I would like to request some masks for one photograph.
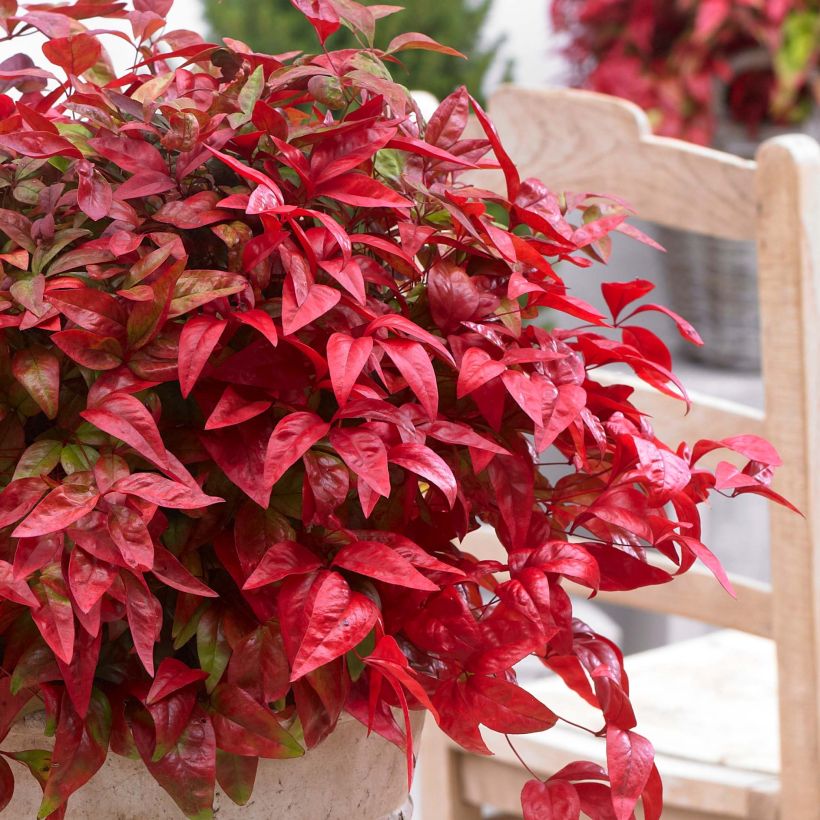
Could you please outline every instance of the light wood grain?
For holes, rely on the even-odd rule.
[[[522,177],[536,176],[554,189],[618,195],[626,200],[642,218],[668,226],[731,239],[753,239],[755,223],[754,163],[722,152],[652,135],[646,115],[635,105],[593,92],[558,89],[523,89],[504,86],[493,95],[489,109],[508,152],[519,167]]]
[[[816,460],[820,438],[820,301],[818,297],[820,270],[820,147],[808,137],[790,136],[767,141],[758,152],[757,222],[764,379],[768,436],[778,449],[785,464],[776,477],[776,487],[806,514],[802,519],[776,506],[771,511],[773,614],[780,678],[782,750],[782,817],[786,820],[820,817],[820,711],[818,678],[820,653],[820,485]]]

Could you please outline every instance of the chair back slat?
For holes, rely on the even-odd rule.
[[[592,92],[561,89],[523,89],[502,86],[491,99],[490,112],[505,145],[524,177],[533,176],[544,180],[554,190],[615,194],[624,198],[643,218],[663,225],[729,239],[753,239],[755,234],[754,162],[708,148],[652,135],[646,114],[634,104]]]

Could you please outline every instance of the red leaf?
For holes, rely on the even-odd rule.
[[[226,320],[217,318],[209,314],[188,318],[184,325],[180,336],[179,349],[179,364],[178,368],[180,387],[183,396],[187,397],[193,389],[208,359],[218,343],[227,324]]]
[[[311,286],[305,299],[297,303],[291,277],[285,281],[282,304],[282,328],[285,336],[290,336],[330,311],[340,300],[341,296],[340,292],[334,288],[324,285],[315,284]]]
[[[151,730],[139,722],[134,722],[134,736],[142,758],[150,773],[174,800],[187,817],[206,817],[212,808],[214,798],[216,770],[216,744],[214,730],[210,717],[200,708],[196,707],[191,714],[189,721],[172,748],[158,761],[151,760]]]
[[[121,505],[116,505],[111,507],[107,520],[108,530],[121,555],[126,566],[140,572],[150,570],[154,563],[154,543],[148,529],[140,516],[131,508]]]
[[[113,584],[118,572],[118,568],[99,560],[75,545],[70,557],[68,571],[68,584],[75,601],[82,612],[87,613],[92,609]]]
[[[504,373],[507,369],[506,365],[501,362],[493,360],[485,351],[479,348],[468,348],[460,363],[457,386],[457,398],[462,398],[488,382],[492,379]]]
[[[154,562],[151,571],[161,581],[173,588],[192,595],[207,597],[219,597],[217,593],[203,583],[190,572],[185,567],[173,554],[161,546],[155,545]]]
[[[539,780],[531,780],[526,783],[521,793],[521,798],[524,820],[579,820],[581,809],[581,804],[577,790],[572,784],[561,780],[543,782]]]
[[[42,576],[42,588],[44,600],[40,608],[33,611],[32,616],[42,636],[57,658],[70,665],[74,650],[75,632],[74,614],[65,583],[58,570]]]
[[[65,804],[71,794],[87,782],[102,766],[106,759],[111,728],[111,708],[104,695],[96,691],[92,696],[89,711],[85,719],[80,718],[68,696],[63,695],[51,762],[38,817],[48,817]]]
[[[101,45],[97,38],[89,34],[80,33],[71,36],[47,40],[42,47],[43,53],[49,61],[63,69],[68,75],[79,76],[97,63],[101,56]]]
[[[66,139],[49,132],[33,131],[20,131],[0,135],[0,146],[13,150],[22,155],[34,158],[45,159],[56,156],[61,156],[82,159],[82,154],[73,144]]]
[[[121,577],[126,587],[126,607],[128,623],[136,651],[143,665],[150,676],[154,676],[154,666],[153,653],[154,645],[158,638],[162,622],[162,608],[158,600],[144,585],[128,572],[122,572]]]
[[[146,705],[151,705],[183,688],[206,679],[208,674],[200,670],[192,669],[180,661],[174,658],[165,658],[159,666],[145,701]]]
[[[278,336],[275,324],[271,316],[263,310],[259,309],[252,309],[244,312],[239,312],[231,314],[233,319],[254,328],[259,332],[275,347],[278,343]]]
[[[334,557],[332,562],[335,566],[388,583],[412,589],[431,591],[439,589],[438,585],[429,580],[414,568],[411,562],[386,545],[373,541],[359,541],[342,547]]]
[[[325,196],[355,207],[364,208],[390,207],[395,208],[412,208],[414,203],[400,195],[392,189],[372,178],[360,173],[348,173],[336,177],[319,185],[315,192],[317,196]]]
[[[338,453],[348,467],[377,494],[386,497],[390,495],[390,481],[389,477],[387,451],[382,440],[372,432],[359,428],[335,428],[329,433],[330,444]]]
[[[78,329],[73,329],[53,333],[50,338],[56,346],[74,361],[83,366],[93,370],[100,371],[113,369],[121,365],[123,360],[123,352],[121,344],[116,338]]]
[[[35,506],[45,493],[49,485],[39,477],[29,477],[13,481],[0,492],[0,527],[5,527],[18,521]]]
[[[272,545],[266,552],[243,586],[243,590],[251,590],[273,583],[291,575],[297,575],[306,574],[322,566],[322,561],[313,553],[305,547],[293,541],[284,541]]]
[[[441,457],[425,445],[412,443],[405,443],[392,446],[388,453],[388,460],[415,473],[433,484],[440,489],[447,499],[452,509],[457,497],[458,489],[456,480],[449,466]]]
[[[293,649],[291,680],[297,680],[313,670],[339,657],[355,647],[369,633],[379,616],[377,608],[365,595],[352,591],[342,576],[334,572],[320,572],[312,582],[306,598],[299,603],[300,611],[287,617],[288,610],[294,605],[292,591],[298,591],[299,587],[291,587],[288,580],[280,591],[278,602],[279,613],[283,624],[291,623],[294,614],[299,622],[298,632],[288,633]]]
[[[111,492],[119,492],[133,495],[159,506],[176,509],[198,509],[216,503],[223,502],[221,498],[205,495],[202,491],[155,474],[147,473],[137,473],[119,480],[111,487]]]
[[[217,742],[220,749],[237,754],[258,756],[275,759],[284,759],[302,756],[305,752],[292,735],[283,728],[269,709],[259,703],[244,690],[230,683],[225,683],[217,687],[211,695],[211,704],[214,710],[213,719]]]
[[[655,288],[654,284],[646,280],[636,279],[629,282],[602,283],[601,288],[605,300],[613,317],[613,321],[617,322],[619,315],[626,306],[650,292]]]
[[[308,412],[296,412],[285,416],[277,425],[268,441],[265,459],[265,482],[271,486],[275,485],[286,471],[314,445],[328,434],[329,425],[316,414]]]
[[[436,375],[429,357],[422,345],[418,342],[406,340],[393,339],[380,341],[380,345],[388,355],[424,408],[430,418],[434,419],[438,412],[438,391]]]
[[[331,0],[291,0],[292,5],[306,16],[313,27],[323,46],[328,37],[337,31],[341,25],[339,17]]]
[[[249,397],[249,391],[244,394],[241,390],[228,385],[223,392],[219,400],[205,423],[205,429],[210,430],[233,426],[253,418],[267,411],[274,402],[269,399],[254,399]]]
[[[333,333],[329,339],[327,345],[327,358],[331,380],[338,404],[341,408],[346,404],[355,385],[372,351],[373,345],[373,339],[369,336],[354,338],[344,333]]]
[[[99,495],[95,487],[78,484],[64,484],[51,491],[15,529],[12,534],[16,538],[39,536],[65,529],[93,510],[96,506]]]
[[[632,816],[635,805],[646,787],[653,769],[654,750],[650,742],[636,733],[610,725],[607,729],[606,740],[607,763],[612,789],[612,802],[617,820],[629,820]]]
[[[144,457],[161,468],[168,469],[169,465],[167,453],[163,441],[153,417],[142,402],[133,396],[125,393],[113,392],[102,398],[95,407],[84,410],[80,415],[87,421],[108,434],[128,444]]]
[[[91,170],[87,173],[79,173],[78,196],[78,204],[81,210],[93,221],[101,220],[109,214],[113,201],[113,191],[110,183],[106,180],[95,170]]]

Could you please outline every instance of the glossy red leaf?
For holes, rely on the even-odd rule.
[[[373,339],[369,336],[354,338],[344,333],[333,333],[327,343],[327,359],[333,388],[338,404],[342,407],[346,404],[357,381],[362,372],[373,349]]]
[[[521,794],[521,798],[524,820],[579,820],[581,813],[581,802],[575,786],[564,781],[549,781],[531,780],[526,783]]]
[[[111,507],[107,520],[108,530],[126,566],[140,572],[150,570],[154,564],[154,543],[146,525],[140,516],[132,509],[125,506],[118,505]]]
[[[328,424],[316,414],[307,412],[296,412],[284,417],[276,426],[267,444],[265,459],[265,482],[272,486],[276,484],[289,467],[297,461],[315,444],[327,435],[330,428]]]
[[[632,815],[635,806],[644,791],[653,769],[654,750],[650,742],[636,733],[610,725],[607,729],[606,738],[607,765],[612,788],[612,802],[617,820],[628,820]]]
[[[332,565],[388,583],[409,588],[429,591],[439,589],[438,585],[429,580],[416,569],[410,561],[386,545],[375,541],[358,541],[342,547],[333,558]]]
[[[389,461],[415,473],[420,477],[428,481],[442,491],[451,507],[455,504],[458,491],[458,485],[450,467],[441,457],[425,445],[412,443],[404,443],[392,446],[388,452]]]
[[[305,547],[293,541],[284,541],[272,545],[265,553],[260,561],[243,586],[244,590],[252,590],[281,580],[291,575],[307,574],[322,566],[322,562],[315,554]]]
[[[334,428],[330,433],[330,443],[353,473],[379,495],[386,496],[390,495],[390,484],[387,451],[383,441],[373,433],[363,429],[349,428]]]
[[[160,663],[150,689],[146,697],[145,704],[150,705],[169,696],[181,689],[202,681],[208,676],[200,670],[192,669],[177,659],[167,658]]]
[[[485,351],[479,348],[469,348],[465,353],[460,364],[458,379],[458,397],[461,398],[471,393],[492,379],[504,373],[507,369],[506,365],[501,362],[493,360]]]
[[[63,484],[50,492],[12,532],[15,537],[32,537],[44,535],[66,528],[83,517],[96,507],[99,495],[95,487],[81,484]]]
[[[136,473],[115,482],[111,491],[130,494],[157,505],[175,509],[197,509],[221,502],[221,498],[205,495],[202,491],[155,474],[147,473]]]
[[[153,677],[154,671],[154,645],[158,637],[162,621],[162,608],[158,600],[144,585],[128,572],[122,572],[121,577],[125,584],[127,617],[136,652],[149,675]]]
[[[59,361],[53,353],[40,346],[34,346],[17,351],[12,358],[12,372],[15,378],[26,390],[39,406],[49,419],[54,419],[57,414],[59,403],[60,375]]]
[[[429,357],[424,348],[419,342],[405,340],[394,339],[382,341],[378,343],[387,354],[420,402],[431,419],[437,417],[438,407],[438,391],[436,375]]]
[[[219,341],[226,326],[227,322],[210,315],[204,315],[191,318],[184,326],[180,337],[179,350],[179,374],[180,388],[184,397],[188,396],[193,389],[204,367]]]

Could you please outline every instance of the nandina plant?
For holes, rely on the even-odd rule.
[[[647,819],[661,812],[661,787],[649,742],[638,734],[618,648],[573,618],[566,578],[596,592],[665,583],[700,559],[728,586],[718,561],[701,542],[698,506],[712,493],[774,495],[767,485],[779,458],[768,443],[750,436],[671,447],[656,437],[627,386],[596,381],[598,369],[623,364],[656,389],[685,398],[663,343],[638,323],[643,313],[661,311],[695,344],[695,330],[660,305],[639,302],[653,287],[643,280],[604,285],[605,315],[572,295],[553,266],[571,273],[605,257],[612,230],[638,236],[623,206],[598,197],[555,194],[537,180],[520,178],[486,115],[463,88],[448,97],[427,123],[387,70],[408,49],[448,50],[421,34],[402,34],[383,52],[371,47],[375,19],[396,10],[341,0],[293,0],[324,41],[341,23],[353,29],[362,48],[303,56],[258,54],[234,39],[211,45],[192,32],[164,29],[170,0],[15,6],[4,0],[2,22],[9,40],[37,31],[45,35],[42,67],[21,54],[4,63],[0,107],[1,344],[0,645],[0,804],[6,806],[26,765],[44,789],[39,817],[62,817],[71,794],[91,778],[110,754],[138,757],[189,818],[210,817],[216,782],[238,803],[251,794],[258,758],[294,758],[322,742],[345,712],[414,756],[407,710],[424,708],[456,742],[486,754],[479,725],[510,734],[547,730],[561,718],[516,684],[515,664],[533,654],[602,712],[608,770],[583,762],[526,785],[522,800],[527,817],[629,818],[640,799]],[[44,712],[50,741],[37,751],[8,747],[13,721],[34,708]],[[132,30],[132,69],[117,76],[100,41],[124,35],[89,17],[125,19]],[[456,545],[482,522],[494,528],[509,557],[503,562],[477,561]],[[548,330],[536,321],[542,307],[577,319],[578,328]],[[483,190],[479,170],[501,166],[506,193]],[[737,456],[711,473],[700,460],[721,447]],[[484,138],[462,136],[472,111]],[[668,571],[647,561],[654,553],[666,557]]]
[[[628,98],[648,111],[659,133],[709,145],[722,108],[754,137],[764,123],[796,126],[812,115],[820,95],[817,72],[820,55],[820,2],[814,0],[610,0],[555,0],[551,7],[554,27],[568,36],[565,53],[572,66],[575,82],[591,89]]]

